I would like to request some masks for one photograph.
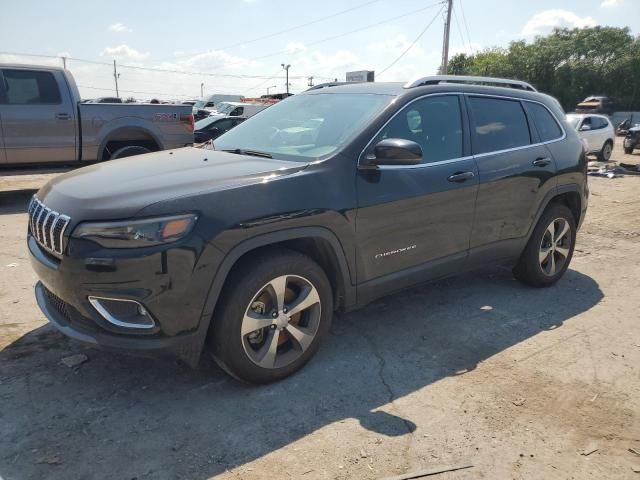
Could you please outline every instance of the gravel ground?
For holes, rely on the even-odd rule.
[[[49,326],[35,304],[32,291],[36,278],[30,267],[25,242],[27,201],[33,192],[52,174],[0,177],[0,425],[0,479],[205,479],[218,476],[225,479],[378,479],[413,471],[450,465],[474,465],[469,469],[438,475],[438,479],[640,479],[640,409],[640,296],[637,289],[640,276],[640,177],[590,178],[592,194],[586,223],[580,233],[571,269],[555,287],[538,291],[515,283],[508,270],[497,268],[453,278],[382,299],[357,312],[337,317],[330,336],[316,358],[301,373],[274,385],[253,388],[232,381],[206,359],[196,372],[172,362],[141,359],[90,349],[71,342]],[[70,368],[61,359],[80,353],[86,361]],[[640,164],[640,155],[625,156],[617,149],[613,159]]]

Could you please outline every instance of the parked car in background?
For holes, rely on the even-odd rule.
[[[118,97],[98,97],[100,98],[86,100],[82,103],[123,103],[122,99]]]
[[[328,333],[335,310],[349,311],[384,295],[465,270],[498,263],[512,265],[515,278],[533,287],[550,287],[564,275],[571,261],[578,230],[589,204],[586,159],[579,136],[565,124],[560,103],[523,82],[490,78],[441,76],[420,78],[408,83],[362,83],[309,91],[288,99],[245,121],[213,142],[216,148],[190,148],[144,155],[132,162],[115,162],[55,177],[34,196],[29,208],[28,251],[37,276],[36,299],[45,316],[67,336],[102,347],[177,357],[195,367],[205,348],[230,375],[248,382],[263,383],[281,379],[300,369],[313,356]]]
[[[640,149],[640,126],[636,126],[629,129],[626,134],[625,138],[623,142],[624,152],[627,154],[632,154],[634,149]]]
[[[66,164],[92,162],[129,156],[193,144],[193,117],[190,105],[172,105],[81,103],[79,93],[71,73],[61,68],[54,67],[0,64],[0,166],[22,166],[30,164]]]
[[[211,116],[195,122],[194,141],[196,143],[202,143],[216,138],[243,122],[247,118],[241,117],[230,117],[218,118],[214,116]]]
[[[632,118],[628,118],[618,124],[616,128],[616,135],[619,136],[626,136],[628,132],[631,128],[640,126],[640,123],[635,122]]]
[[[219,102],[232,101],[239,101],[245,98],[241,95],[225,94],[213,94],[196,101],[193,107],[193,112],[195,120],[199,120],[209,115],[216,107]]]
[[[601,161],[607,161],[610,159],[613,149],[615,137],[615,131],[608,117],[603,115],[579,114],[566,114],[566,119],[577,132],[579,137],[585,140],[585,144],[587,148],[587,153],[596,154]]]
[[[591,113],[612,114],[614,107],[614,102],[609,97],[603,96],[591,96],[586,98],[581,102],[576,105],[575,111],[578,113]]]
[[[236,117],[241,116],[246,118],[250,117],[263,110],[269,107],[272,104],[260,103],[251,104],[253,103],[233,102],[223,102],[218,104],[218,108],[211,112],[211,116],[217,116],[215,117],[225,116]]]

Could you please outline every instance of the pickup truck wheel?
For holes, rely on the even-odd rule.
[[[610,158],[612,153],[613,147],[612,143],[610,141],[606,141],[598,154],[598,159],[601,161],[609,161]]]
[[[216,309],[209,335],[209,343],[215,360],[227,373],[240,380],[257,384],[270,382],[284,378],[298,370],[313,356],[329,329],[333,313],[332,289],[323,269],[310,258],[297,252],[283,249],[273,249],[243,260],[235,267],[223,290],[220,304]]]
[[[133,156],[148,153],[151,151],[145,147],[139,146],[124,146],[114,152],[110,157],[111,160]]]
[[[545,287],[555,284],[563,275],[569,266],[574,250],[576,235],[576,221],[570,209],[565,205],[556,203],[547,208],[540,219],[519,260],[513,271],[514,275],[519,281],[534,287]]]

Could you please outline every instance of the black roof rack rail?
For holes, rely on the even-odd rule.
[[[406,89],[430,85],[436,85],[442,83],[460,83],[483,84],[497,85],[502,87],[518,89],[536,92],[538,91],[530,84],[526,82],[518,80],[500,78],[477,76],[445,75],[432,76],[420,77],[408,82],[404,86]]]
[[[363,82],[337,82],[333,81],[335,82],[327,82],[315,85],[306,90],[307,91],[315,90],[325,88],[337,86],[353,84],[361,83]]]

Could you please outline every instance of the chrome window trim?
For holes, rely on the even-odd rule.
[[[409,165],[405,166],[397,165],[381,165],[371,170],[395,170],[424,168],[430,166],[434,166],[463,161],[471,159],[510,152],[549,144],[564,140],[567,136],[566,131],[562,122],[558,120],[557,116],[543,103],[538,101],[505,95],[462,92],[439,92],[427,94],[414,98],[392,115],[376,132],[365,146],[358,158],[357,168],[360,169],[361,160],[371,145],[374,140],[380,133],[400,112],[413,103],[422,99],[435,96],[446,96],[455,95],[461,97],[476,96],[512,100],[523,102],[528,102],[538,104],[545,108],[556,122],[562,131],[562,136],[556,139],[502,150],[488,152],[457,158],[415,165]]]
[[[102,317],[110,323],[116,326],[125,328],[146,329],[150,329],[156,327],[156,321],[147,309],[138,301],[128,299],[93,296],[87,296],[88,299],[91,304]],[[105,300],[127,302],[137,304],[142,311],[141,314],[151,321],[150,325],[135,324],[119,320],[112,315],[100,302],[100,300]]]

